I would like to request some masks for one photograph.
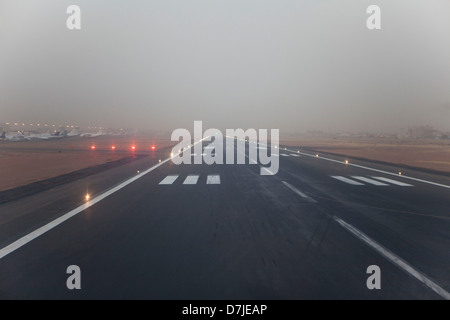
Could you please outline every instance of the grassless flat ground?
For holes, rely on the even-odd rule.
[[[34,182],[58,176],[63,174],[127,157],[137,153],[152,153],[151,145],[159,149],[169,146],[172,142],[157,139],[142,137],[105,137],[83,138],[79,137],[46,141],[22,141],[16,142],[0,141],[0,191],[6,190]],[[130,148],[135,145],[134,151]],[[114,145],[116,150],[111,150]],[[95,145],[95,149],[90,148]]]
[[[308,147],[315,150],[333,153],[351,157],[356,157],[386,162],[394,164],[404,165],[441,171],[446,172],[450,172],[450,140],[407,140],[403,141],[397,140],[369,139],[298,139],[294,140],[281,141],[287,145]]]
[[[44,141],[0,142],[0,191],[9,189],[74,171],[131,156],[133,153],[152,153],[151,146],[161,149],[175,144],[169,140],[146,137],[121,136],[117,137],[102,136],[94,138],[82,138],[78,137],[58,140]],[[279,143],[294,146],[307,147],[318,151],[335,153],[345,156],[361,158],[446,172],[450,172],[450,140],[427,140],[407,141],[372,139],[294,139],[281,141]],[[116,147],[114,151],[110,148],[114,145]],[[130,149],[134,144],[135,150]],[[92,146],[96,146],[93,151]]]

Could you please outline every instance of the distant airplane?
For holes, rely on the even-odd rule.
[[[67,134],[68,137],[71,137],[80,136],[80,133],[78,129],[76,128],[73,129],[68,133]]]
[[[103,130],[99,130],[98,132],[94,134],[92,133],[84,133],[79,136],[83,137],[88,138],[100,136],[106,135],[106,134]]]
[[[29,140],[37,139],[44,140],[54,139],[61,138],[65,135],[63,134],[62,136],[60,131],[55,131],[57,132],[51,133],[49,132],[41,134],[30,134],[24,137],[24,139]]]
[[[24,135],[23,131],[17,131],[17,133],[13,134],[6,134],[5,132],[5,136],[6,140],[11,141],[18,141],[23,140],[25,136]]]

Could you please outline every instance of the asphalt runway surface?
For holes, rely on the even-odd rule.
[[[17,200],[0,204],[0,299],[445,299],[449,299],[450,281],[450,177],[407,169],[398,175],[401,168],[358,160],[350,160],[346,165],[344,157],[321,154],[317,156],[311,151],[280,147],[279,152],[279,172],[275,175],[260,175],[260,164],[186,164],[176,165],[169,160],[170,150],[159,150],[150,156]],[[81,290],[69,290],[66,285],[69,265],[78,265],[81,270]],[[381,289],[369,290],[366,284],[368,278],[367,267],[377,265],[381,273]],[[83,198],[88,191],[91,197],[87,203]]]

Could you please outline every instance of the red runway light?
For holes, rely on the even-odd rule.
[[[93,145],[91,147],[92,150],[95,150],[96,147]]]
[[[154,150],[157,148],[155,146],[151,146],[151,149]]]
[[[134,150],[137,148],[134,146],[132,146],[131,149]]]
[[[114,150],[117,148],[114,146],[112,146],[111,149]]]

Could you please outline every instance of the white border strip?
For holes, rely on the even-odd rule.
[[[125,181],[113,188],[101,194],[76,208],[41,227],[21,238],[8,245],[0,250],[0,259],[1,259],[33,240],[37,238],[52,229],[74,216],[92,206],[111,195],[157,168],[173,158],[171,157],[159,163],[137,175]]]
[[[311,157],[329,161],[347,165],[347,166],[351,166],[360,168],[373,171],[395,176],[398,178],[403,178],[421,182],[441,187],[445,188],[450,189],[450,186],[448,185],[438,183],[421,179],[403,175],[399,175],[398,173],[394,173],[368,167],[345,162],[320,156],[310,154],[302,152],[300,152],[301,155],[305,155]],[[287,149],[284,150],[295,153],[299,153],[298,152],[293,150]]]
[[[172,159],[177,155],[173,153],[170,158],[165,159],[152,167],[135,176],[123,182],[109,190],[101,194],[76,208],[41,227],[21,238],[8,245],[0,250],[0,259],[1,259],[33,240],[59,225],[74,216],[90,207],[104,199],[140,178]],[[190,145],[189,148],[191,148],[205,139],[204,138]]]
[[[420,272],[416,270],[406,262],[396,255],[388,250],[348,223],[335,216],[332,218],[337,222],[343,227],[355,236],[367,244],[391,262],[399,267],[411,275],[446,300],[450,300],[450,294],[446,291],[439,285]]]

